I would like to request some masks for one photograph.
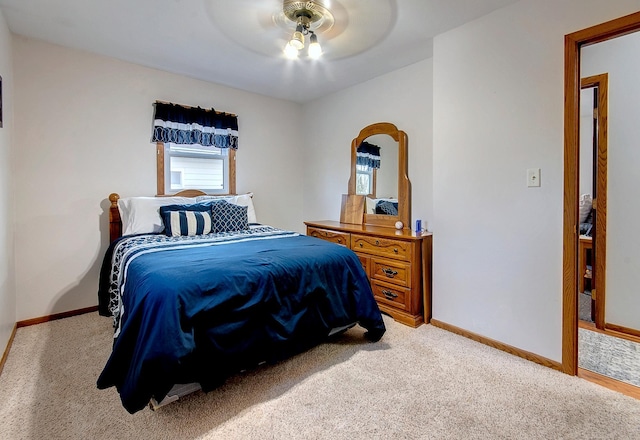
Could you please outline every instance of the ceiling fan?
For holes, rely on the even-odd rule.
[[[338,59],[352,56],[362,52],[378,43],[387,36],[395,24],[397,16],[396,0],[315,0],[311,1],[289,0],[206,0],[209,14],[215,26],[226,36],[239,45],[252,51],[272,57],[289,58],[307,58]]]
[[[284,52],[287,57],[293,59],[298,57],[299,51],[305,47],[305,36],[309,34],[310,40],[308,54],[310,58],[317,59],[321,56],[322,50],[316,32],[325,24],[325,29],[329,29],[334,26],[335,21],[334,17],[330,10],[324,5],[322,1],[307,1],[283,0],[282,14],[274,15],[274,21],[278,22],[282,15],[287,20],[295,24],[295,29],[290,40],[285,45]],[[286,22],[281,23],[281,28],[291,24]]]

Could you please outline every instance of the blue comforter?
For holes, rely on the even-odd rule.
[[[277,361],[307,349],[325,340],[331,330],[357,323],[367,329],[367,338],[376,341],[384,334],[385,327],[366,276],[356,255],[346,248],[317,239],[267,227],[254,227],[237,235],[213,234],[196,239],[190,237],[174,238],[158,235],[127,237],[114,244],[106,256],[101,279],[100,311],[110,309],[115,315],[116,334],[112,353],[98,380],[98,388],[117,387],[124,407],[131,413],[142,409],[153,396],[160,401],[175,383],[199,382],[205,392],[219,385],[230,375],[263,361]]]

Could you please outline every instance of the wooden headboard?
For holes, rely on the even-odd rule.
[[[110,242],[112,242],[118,238],[122,235],[122,224],[119,210],[117,204],[120,197],[117,193],[111,193],[108,197],[111,203],[109,210],[109,220]]]
[[[108,198],[111,203],[109,210],[109,220],[110,242],[112,242],[122,236],[122,224],[120,214],[117,203],[120,197],[118,193],[111,193]],[[207,195],[204,191],[189,189],[191,190],[184,190],[175,194],[167,195],[161,195],[155,197],[194,197]]]

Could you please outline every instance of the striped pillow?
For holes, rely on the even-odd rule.
[[[178,210],[180,211],[169,211],[164,213],[165,234],[169,236],[190,236],[208,234],[212,231],[212,219],[209,212]]]

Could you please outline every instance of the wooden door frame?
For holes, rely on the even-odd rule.
[[[608,72],[581,79],[581,90],[592,88],[598,88],[598,105],[597,130],[598,136],[596,158],[597,162],[596,171],[592,176],[596,183],[596,189],[593,204],[593,208],[596,214],[595,219],[595,228],[592,259],[593,278],[595,282],[592,286],[596,293],[595,298],[596,305],[595,322],[596,328],[605,329],[606,267],[606,231],[607,209],[607,179],[608,167],[607,163],[608,141]],[[578,273],[579,277],[585,275]]]
[[[577,268],[578,240],[578,208],[579,186],[578,178],[579,162],[579,99],[581,86],[580,71],[580,49],[584,46],[601,42],[640,30],[640,11],[614,20],[569,34],[565,36],[565,78],[564,149],[564,157],[563,258],[562,371],[571,375],[577,375],[578,371],[578,327],[577,298],[578,272]]]

